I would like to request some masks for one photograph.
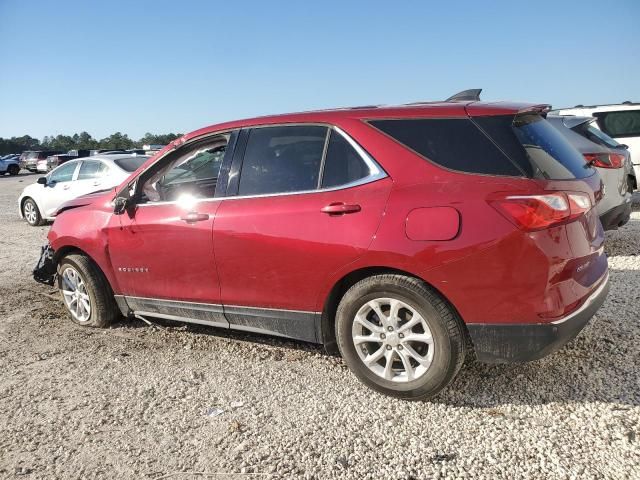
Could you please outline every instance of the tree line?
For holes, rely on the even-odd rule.
[[[69,150],[80,149],[120,149],[139,148],[146,144],[165,145],[182,135],[172,133],[159,135],[148,133],[138,140],[130,139],[128,135],[117,132],[99,140],[93,138],[87,131],[70,135],[45,136],[41,141],[28,135],[18,137],[4,138],[0,137],[0,155],[19,153],[28,150],[56,150],[65,152]]]

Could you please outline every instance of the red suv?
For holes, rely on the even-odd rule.
[[[546,105],[451,101],[393,107],[370,107],[280,115],[219,124],[183,136],[149,160],[118,188],[78,198],[60,207],[34,275],[40,281],[57,284],[74,323],[103,328],[122,315],[167,319],[281,336],[325,345],[329,351],[339,350],[348,366],[365,384],[381,392],[410,400],[430,397],[447,385],[457,374],[470,347],[481,362],[505,362],[534,360],[554,351],[578,334],[604,301],[608,290],[607,260],[603,250],[603,231],[594,206],[603,193],[599,176],[545,119]]]

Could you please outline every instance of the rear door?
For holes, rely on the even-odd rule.
[[[392,182],[362,148],[340,130],[319,125],[289,125],[261,127],[242,131],[232,169],[227,196],[218,210],[214,227],[215,254],[221,288],[221,298],[227,318],[233,328],[244,330],[279,334],[308,341],[316,341],[316,321],[319,316],[318,297],[320,289],[332,273],[361,256],[369,246],[380,222]]]
[[[80,166],[77,178],[72,187],[75,196],[79,196],[83,195],[114,186],[104,181],[109,179],[110,167],[102,161],[96,160],[82,160]]]

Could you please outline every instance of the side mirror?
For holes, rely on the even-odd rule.
[[[625,144],[619,144],[616,148],[628,150],[629,148],[629,146]]]
[[[46,186],[48,182],[46,177],[39,177],[37,181],[37,183],[42,185]]]
[[[114,214],[117,215],[122,215],[128,208],[131,204],[131,200],[127,198],[123,197],[117,197],[114,202]]]

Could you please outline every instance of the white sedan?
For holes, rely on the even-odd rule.
[[[20,215],[32,226],[42,225],[46,220],[52,220],[57,209],[65,202],[80,196],[101,190],[113,188],[119,185],[150,157],[139,155],[124,154],[122,155],[100,155],[69,161],[52,170],[47,176],[39,178],[37,183],[25,187],[18,201]]]

